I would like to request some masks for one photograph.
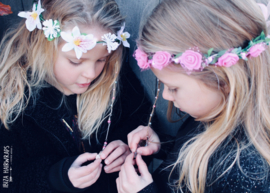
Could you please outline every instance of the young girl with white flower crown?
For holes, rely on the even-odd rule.
[[[136,109],[141,102],[139,97],[130,104],[123,104],[128,96],[124,96],[119,101],[117,96],[118,90],[125,86],[126,81],[121,81],[121,88],[117,86],[122,59],[123,46],[129,47],[127,40],[130,34],[124,31],[124,21],[114,0],[39,0],[34,3],[31,11],[21,12],[17,15],[24,19],[17,29],[8,33],[1,43],[0,68],[0,112],[1,124],[0,133],[1,159],[2,163],[1,172],[4,180],[1,184],[1,191],[16,192],[117,192],[115,179],[122,163],[130,152],[128,147],[124,142],[128,133],[139,125],[142,119],[141,113],[129,117],[129,113]],[[101,160],[105,161],[103,170]]]
[[[163,0],[153,11],[142,27],[139,37],[137,50],[134,55],[141,69],[146,69],[150,68],[160,81],[164,83],[163,98],[170,101],[169,115],[171,114],[172,106],[191,115],[177,133],[175,143],[162,143],[163,134],[158,136],[150,127],[141,126],[128,135],[129,148],[135,153],[140,176],[138,175],[132,164],[134,155],[130,154],[121,168],[117,181],[118,193],[186,192],[199,193],[207,192],[216,193],[240,192],[265,193],[270,191],[270,85],[270,53],[269,44],[270,40],[267,36],[268,12],[270,5],[257,4],[254,0],[236,0],[232,1],[208,0]],[[172,148],[167,154],[164,162],[153,175],[150,174],[140,155],[148,155],[156,153],[164,148]],[[148,144],[145,148],[137,146],[142,139],[148,140]],[[161,150],[157,155],[164,154]]]

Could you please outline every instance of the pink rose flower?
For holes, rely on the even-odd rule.
[[[220,66],[229,67],[236,64],[238,62],[239,58],[237,54],[231,53],[226,53],[221,57],[219,58],[217,64]]]
[[[202,59],[202,55],[200,53],[190,50],[186,50],[182,55],[180,59],[180,61],[181,65],[182,65],[189,70],[199,70],[201,67]]]
[[[250,48],[248,52],[249,56],[254,57],[256,57],[260,55],[265,49],[265,48],[264,44],[256,44]]]
[[[157,51],[153,57],[152,67],[153,65],[153,67],[158,69],[161,70],[161,69],[169,64],[171,58],[171,54],[165,51],[158,51],[158,53]]]
[[[139,48],[135,51],[134,56],[137,61],[138,65],[141,69],[146,69],[150,68],[150,64],[148,62],[148,57],[146,53],[144,52]]]

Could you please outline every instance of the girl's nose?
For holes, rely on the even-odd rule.
[[[174,99],[171,92],[169,92],[169,90],[167,86],[164,86],[164,89],[162,95],[164,99],[170,101],[174,101]]]
[[[91,66],[93,65],[89,66],[86,68],[84,70],[82,74],[83,76],[89,79],[95,79],[96,77],[95,66]]]

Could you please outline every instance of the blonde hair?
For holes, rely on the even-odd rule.
[[[223,100],[217,109],[198,120],[205,123],[205,130],[201,133],[188,141],[181,149],[177,161],[174,165],[174,169],[179,167],[179,179],[177,183],[178,190],[182,191],[183,184],[192,192],[201,193],[205,191],[207,180],[207,171],[210,158],[222,145],[226,144],[226,139],[236,140],[237,148],[229,153],[235,157],[234,161],[223,172],[224,175],[234,164],[239,163],[239,157],[241,152],[247,147],[252,145],[257,149],[266,165],[270,165],[270,83],[270,52],[269,48],[258,57],[249,59],[248,61],[241,60],[235,65],[228,68],[208,66],[201,72],[192,72],[190,76],[198,79],[211,88],[218,90],[222,93]],[[267,35],[266,23],[259,7],[254,0],[239,0],[229,1],[207,0],[164,0],[154,10],[141,29],[138,43],[141,49],[147,53],[151,53],[159,51],[167,51],[173,54],[177,54],[186,50],[191,47],[197,46],[204,54],[211,48],[216,52],[235,47],[245,47],[249,41],[258,36],[263,30]],[[223,155],[222,159],[215,163],[214,167],[221,167],[222,163],[228,155]],[[243,133],[248,140],[247,144],[245,140],[235,137],[237,133]],[[174,65],[169,67],[181,69],[181,65]],[[182,69],[179,73],[184,73]]]
[[[58,84],[55,78],[53,68],[61,38],[57,38],[51,42],[46,39],[42,30],[37,29],[32,32],[27,31],[23,20],[17,29],[13,30],[6,34],[1,43],[0,68],[0,96],[1,100],[0,107],[0,116],[3,124],[8,130],[8,125],[16,120],[28,104],[31,97],[35,98],[36,92],[46,85],[46,80],[54,85]],[[111,0],[42,0],[42,6],[45,10],[43,14],[44,19],[59,20],[61,29],[64,30],[72,25],[89,26],[94,25],[116,34],[123,24],[124,20],[115,1]],[[99,76],[85,93],[77,96],[78,124],[84,138],[88,137],[97,130],[106,115],[115,81],[117,80],[122,61],[122,46],[118,46],[120,47],[108,57],[104,68]]]

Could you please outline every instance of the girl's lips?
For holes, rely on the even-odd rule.
[[[85,84],[76,84],[81,88],[87,87],[92,83],[87,83]]]

